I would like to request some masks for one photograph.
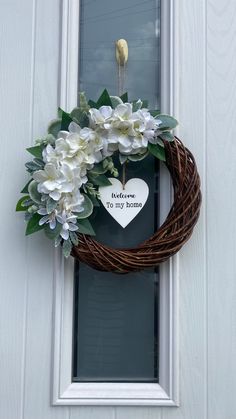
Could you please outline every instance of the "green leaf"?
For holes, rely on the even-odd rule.
[[[61,130],[69,131],[68,130],[70,124],[73,120],[70,115],[69,113],[63,111],[62,113]]]
[[[58,108],[58,119],[61,119],[62,117],[63,110],[59,107]]]
[[[31,182],[31,181],[30,179],[21,191],[20,193],[25,193],[23,194],[28,193],[28,187]]]
[[[48,134],[52,134],[55,138],[57,138],[58,132],[62,129],[61,126],[62,120],[60,119],[56,119],[51,121],[48,127]]]
[[[97,103],[98,108],[102,106],[111,106],[112,108],[112,103],[108,92],[105,88],[98,100]]]
[[[74,108],[70,114],[73,120],[79,124],[81,128],[87,127],[89,124],[89,119],[87,113],[81,110],[81,109],[77,107],[75,108]]]
[[[127,103],[128,101],[128,93],[126,92],[120,96],[120,99],[124,102],[122,103]]]
[[[93,229],[91,224],[88,219],[85,219],[78,221],[77,224],[79,228],[79,233],[84,234],[91,235],[95,235],[95,233]]]
[[[121,99],[122,98],[120,98],[117,96],[110,96],[111,101],[113,110],[115,108],[117,107],[115,106],[119,106],[118,105],[123,103]]]
[[[40,146],[36,146],[28,148],[26,150],[35,157],[38,158],[42,158],[42,155],[43,147],[39,145]]]
[[[34,180],[32,180],[29,185],[28,188],[30,197],[32,200],[33,201],[38,204],[41,204],[41,195],[38,191],[37,186],[38,188],[38,183]]]
[[[88,104],[90,107],[90,108],[94,108],[98,109],[99,105],[98,107],[97,103],[91,100],[90,101],[89,99]]]
[[[163,130],[170,129],[170,130],[174,129],[178,125],[178,121],[174,118],[172,116],[161,114],[159,114],[157,119],[161,121],[160,129]]]
[[[62,247],[64,256],[67,258],[69,257],[72,249],[72,244],[70,240],[71,239],[66,239],[68,240],[64,240],[63,245]]]
[[[26,236],[34,233],[41,230],[45,227],[44,225],[40,226],[39,223],[40,219],[43,217],[36,213],[35,213],[29,221],[28,221],[25,234]]]
[[[102,175],[97,176],[91,175],[89,172],[88,177],[89,179],[94,185],[99,186],[107,186],[111,185],[111,183],[108,178],[104,175],[100,174]]]
[[[55,228],[53,229],[51,229],[49,224],[44,225],[44,230],[46,235],[49,239],[54,240],[58,237],[59,237],[62,227],[62,224],[58,223],[57,223]]]
[[[149,154],[148,150],[146,153],[140,154],[130,155],[128,156],[128,160],[133,161],[133,162],[140,161],[147,157],[148,153]]]
[[[153,144],[149,143],[148,148],[149,152],[157,158],[162,161],[166,161],[165,153],[165,149],[163,148],[158,144]]]
[[[24,196],[18,200],[16,207],[16,211],[26,211],[27,207],[28,206],[24,206],[24,202],[28,200],[30,198],[27,194],[27,196]]]
[[[89,193],[89,197],[92,202],[94,207],[100,207],[100,204],[97,198],[94,196],[90,194]]]
[[[56,207],[58,203],[58,202],[53,200],[52,198],[48,198],[47,200],[46,207],[48,213],[51,213]]]
[[[104,168],[103,163],[98,163],[96,164],[95,164],[93,168],[90,171],[89,169],[89,173],[95,176],[102,174],[104,174],[107,170],[107,168]]]
[[[91,200],[87,195],[83,194],[82,194],[84,197],[84,201],[82,205],[84,209],[82,212],[76,213],[77,219],[84,219],[88,217],[92,214],[93,210],[93,204]]]
[[[168,132],[164,132],[158,136],[163,140],[168,141],[170,141],[168,142],[174,141],[174,136],[171,132],[167,131]]]

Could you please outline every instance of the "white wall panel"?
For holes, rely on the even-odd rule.
[[[236,244],[236,223],[235,219],[236,197],[236,105],[236,5],[234,0],[225,0],[217,1],[209,0],[207,12],[208,20],[207,43],[208,47],[207,64],[207,168],[207,210],[208,244],[208,265],[209,309],[208,314],[209,348],[208,356],[209,368],[209,386],[208,390],[209,404],[209,419],[233,419],[236,415],[236,400],[234,392],[236,385]]]
[[[33,4],[30,0],[22,1],[2,1],[0,19],[0,49],[1,53],[0,64],[0,84],[1,88],[0,103],[1,146],[0,161],[1,170],[0,181],[1,209],[1,241],[0,264],[1,268],[0,281],[1,286],[0,321],[0,369],[1,373],[0,386],[0,419],[13,419],[21,417],[24,373],[24,354],[28,268],[28,249],[24,235],[24,228],[21,217],[15,215],[15,203],[19,193],[20,184],[24,184],[25,176],[22,170],[25,158],[24,149],[30,141],[31,83],[32,18],[33,12]]]

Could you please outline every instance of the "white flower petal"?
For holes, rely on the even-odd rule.
[[[57,137],[58,139],[62,139],[65,140],[69,134],[69,132],[67,131],[61,130],[63,131],[59,131]],[[56,141],[57,143],[57,140]]]
[[[51,230],[55,229],[56,225],[56,221],[54,217],[49,223],[49,225]]]
[[[49,219],[49,215],[47,215],[43,217],[39,220],[39,224],[40,226],[46,223]]]
[[[60,233],[60,236],[65,240],[67,240],[69,237],[69,230],[64,230],[63,227]]]
[[[77,124],[75,122],[71,122],[69,125],[69,132],[72,133],[80,133],[81,129],[81,127]]]
[[[77,231],[78,230],[78,226],[74,224],[70,223],[69,224],[69,230],[72,231]]]

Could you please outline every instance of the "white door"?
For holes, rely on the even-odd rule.
[[[234,419],[236,415],[235,389],[236,385],[236,344],[235,231],[236,173],[234,161],[236,157],[234,117],[236,61],[235,56],[236,6],[234,0],[180,0],[161,1],[161,62],[158,68],[162,68],[161,85],[162,107],[175,115],[180,122],[178,134],[195,155],[202,181],[203,202],[200,220],[191,239],[176,257],[160,270],[159,369],[158,382],[132,387],[133,397],[129,392],[131,387],[122,387],[110,382],[104,387],[72,380],[73,309],[71,304],[74,297],[72,260],[64,265],[60,254],[54,252],[50,242],[41,234],[25,239],[22,217],[15,213],[15,203],[25,176],[23,166],[26,160],[25,148],[33,144],[34,140],[45,133],[48,121],[55,117],[58,104],[69,111],[77,103],[78,65],[84,47],[81,40],[78,49],[79,17],[81,6],[94,5],[95,13],[87,17],[87,28],[98,20],[102,26],[108,17],[110,21],[119,17],[121,23],[130,12],[130,25],[137,21],[134,17],[157,13],[158,2],[133,0],[125,6],[116,2],[111,13],[109,1],[105,11],[97,8],[98,0],[74,0],[28,1],[8,0],[1,3],[0,49],[1,53],[1,92],[0,101],[2,134],[0,191],[2,223],[1,227],[0,326],[0,419],[90,419],[127,419]],[[148,74],[146,84],[153,91],[152,76]],[[109,57],[101,63],[109,66]],[[137,60],[142,60],[142,50]]]

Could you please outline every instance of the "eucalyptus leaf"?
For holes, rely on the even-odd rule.
[[[39,145],[38,146],[30,147],[26,149],[27,151],[35,157],[38,158],[42,158],[42,155],[43,147]]]
[[[70,240],[71,239],[66,239],[68,240],[64,240],[62,248],[63,250],[63,254],[67,259],[70,256],[72,248],[72,244]]]
[[[84,197],[84,201],[82,205],[84,209],[82,212],[76,213],[77,219],[84,219],[88,217],[92,214],[93,210],[93,204],[91,200],[87,195],[83,194],[82,194]]]
[[[38,188],[38,183],[34,180],[32,180],[29,185],[28,188],[30,197],[32,200],[33,201],[38,204],[41,204],[41,195],[38,191],[37,186]]]
[[[111,183],[108,178],[104,175],[100,174],[102,175],[95,176],[89,173],[88,176],[89,179],[94,185],[99,186],[107,186],[111,185]]]
[[[161,125],[158,127],[162,130],[168,129],[170,130],[174,129],[178,125],[178,121],[176,119],[169,115],[159,114],[157,119],[161,121]]]
[[[126,155],[119,154],[119,160],[122,166],[128,159],[128,156]]]
[[[87,127],[89,124],[89,119],[87,113],[83,111],[78,107],[75,107],[70,114],[73,120],[79,124],[81,128]]]
[[[34,233],[43,229],[44,227],[44,225],[40,226],[39,223],[40,219],[42,218],[39,214],[35,213],[29,221],[28,221],[26,229],[25,235],[30,235]]]
[[[45,165],[44,160],[43,162],[42,158],[34,158],[33,161],[38,167],[39,169],[43,169]]]
[[[132,101],[133,107],[132,106],[133,112],[136,112],[142,108],[143,103],[140,99],[138,100]]]
[[[153,117],[157,117],[156,116],[160,115],[160,110],[149,110],[149,112]]]
[[[95,233],[91,224],[88,219],[78,220],[77,224],[79,228],[79,233],[84,234],[91,235],[95,235]]]
[[[113,109],[120,104],[124,103],[123,102],[118,96],[110,96],[111,101],[112,105],[112,107]]]
[[[70,238],[70,239],[73,245],[77,246],[79,243],[79,239],[77,234],[75,233],[77,232],[72,232],[71,230],[69,234]]]
[[[142,159],[146,158],[149,153],[148,150],[146,153],[142,154],[129,155],[128,157],[128,161],[129,160],[134,162],[144,160]]]
[[[47,199],[46,206],[47,212],[50,213],[55,209],[58,203],[57,201],[54,201],[51,197]]]
[[[27,170],[30,174],[34,172],[35,171],[40,170],[41,168],[38,164],[33,161],[32,161],[25,163],[25,168],[26,166]]]
[[[80,92],[79,95],[79,101],[80,109],[86,113],[88,112],[89,108],[88,102],[86,97],[85,92]]]
[[[51,121],[48,127],[48,134],[52,134],[56,139],[58,134],[58,133],[61,129],[61,125],[62,121],[61,119],[56,119]]]
[[[162,139],[159,137],[157,137],[157,144],[160,145],[163,149],[165,146]]]
[[[142,100],[142,108],[148,108],[148,100]]]
[[[165,153],[165,149],[163,148],[158,144],[153,144],[149,143],[148,148],[149,152],[157,158],[162,161],[166,161]]]
[[[28,200],[29,200],[30,197],[27,195],[28,196],[24,196],[19,199],[16,206],[16,211],[26,211],[27,209],[26,207],[28,206],[23,204]]]
[[[168,141],[170,141],[168,142],[174,141],[174,136],[171,132],[167,131],[168,132],[164,132],[158,136],[163,140]]]

